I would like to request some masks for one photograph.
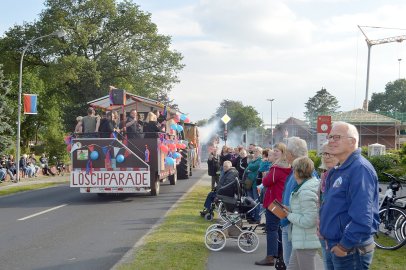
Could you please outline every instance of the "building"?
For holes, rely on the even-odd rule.
[[[307,142],[308,149],[317,149],[317,134],[316,130],[311,128],[307,123],[294,117],[290,117],[284,122],[276,125],[274,129],[274,144],[280,142],[286,142],[287,137],[299,137],[303,139]]]
[[[357,109],[353,110],[332,115],[332,121],[342,121],[350,123],[356,126],[360,135],[360,139],[359,146],[366,146],[377,143],[384,145],[388,148],[393,148],[397,149],[399,146],[399,137],[401,125],[401,121],[393,118],[376,113],[363,110],[364,109]]]

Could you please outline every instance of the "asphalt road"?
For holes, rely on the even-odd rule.
[[[161,185],[161,193],[157,198],[146,195],[123,195],[117,196],[99,197],[95,194],[80,194],[78,190],[65,185],[17,194],[0,198],[0,269],[14,270],[35,269],[87,269],[109,269],[149,230],[192,185],[196,183],[200,176],[206,172],[203,170],[194,170],[194,176],[187,180],[179,180],[175,186],[170,186],[168,182]]]

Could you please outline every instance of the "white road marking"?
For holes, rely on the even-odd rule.
[[[18,219],[18,221],[21,221],[26,220],[30,218],[38,216],[46,213],[60,208],[65,206],[69,204],[64,204],[62,205],[61,205],[45,210],[34,214],[23,218]]]

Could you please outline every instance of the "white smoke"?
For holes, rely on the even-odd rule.
[[[220,130],[220,120],[214,120],[203,126],[199,127],[199,139],[202,145],[203,144],[208,144],[213,137],[217,134],[218,130]]]

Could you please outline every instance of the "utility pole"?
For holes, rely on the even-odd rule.
[[[271,105],[271,145],[272,147],[274,143],[273,142],[273,124],[272,120],[273,116],[272,103],[275,99],[273,98],[271,98],[266,100],[270,101]]]
[[[362,33],[365,37],[365,40],[367,44],[368,48],[367,72],[366,83],[366,90],[365,99],[363,105],[363,109],[367,111],[368,109],[368,101],[369,81],[370,61],[370,59],[371,49],[373,45],[377,45],[394,42],[401,42],[406,39],[406,35],[397,36],[379,39],[374,40],[370,40],[367,36],[365,32],[363,31],[362,27],[379,28],[383,28],[381,27],[361,26],[358,25],[358,27]]]

